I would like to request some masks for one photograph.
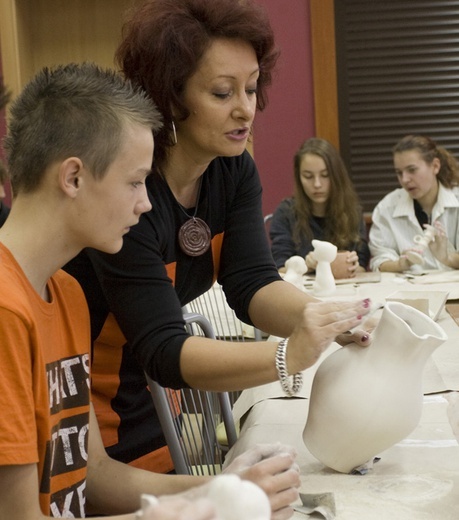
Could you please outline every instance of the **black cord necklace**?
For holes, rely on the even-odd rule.
[[[201,256],[203,254],[209,249],[211,242],[211,232],[206,222],[196,216],[198,211],[199,202],[202,184],[202,175],[199,184],[195,210],[193,215],[190,215],[180,203],[175,199],[181,211],[187,216],[189,220],[182,224],[178,232],[178,240],[181,250],[186,254],[193,257]],[[159,172],[164,181],[167,182],[161,172]]]

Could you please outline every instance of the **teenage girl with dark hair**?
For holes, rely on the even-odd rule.
[[[273,256],[278,268],[282,269],[287,259],[295,255],[304,256],[309,271],[314,270],[317,264],[313,251],[312,240],[317,239],[331,242],[341,250],[350,250],[348,260],[350,277],[359,271],[365,271],[369,261],[369,251],[366,235],[366,230],[358,198],[341,156],[333,145],[324,139],[312,138],[303,143],[294,156],[294,177],[295,187],[294,196],[283,200],[274,213],[270,228]]]

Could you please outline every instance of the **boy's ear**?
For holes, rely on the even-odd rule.
[[[84,167],[82,161],[76,157],[71,157],[66,159],[60,164],[59,171],[59,186],[67,195],[73,198],[76,197],[81,186]]]

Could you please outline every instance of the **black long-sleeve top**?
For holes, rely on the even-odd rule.
[[[150,395],[145,384],[144,370],[163,386],[178,388],[187,386],[180,373],[180,351],[189,334],[185,333],[181,307],[209,289],[216,278],[222,286],[229,304],[241,320],[250,324],[248,308],[253,295],[265,285],[280,279],[272,258],[262,217],[260,180],[252,157],[246,152],[239,157],[215,159],[204,173],[196,217],[204,220],[211,229],[212,246],[203,256],[191,257],[181,251],[177,238],[179,228],[188,218],[179,206],[167,184],[160,175],[154,173],[146,180],[153,210],[141,216],[139,224],[131,229],[119,254],[111,255],[88,249],[65,268],[80,281],[87,296],[92,322],[93,337],[99,336],[101,325],[106,323],[99,338],[94,345],[92,372],[93,395],[105,443],[111,456],[126,461],[139,457],[158,447],[150,438],[161,435]]]

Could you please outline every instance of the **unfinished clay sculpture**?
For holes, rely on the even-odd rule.
[[[267,495],[259,486],[252,482],[247,480],[243,480],[238,476],[234,474],[223,474],[217,476],[206,484],[182,493],[182,497],[185,499],[195,500],[201,498],[209,500],[215,507],[218,519],[221,520],[270,520],[271,516],[271,506]],[[137,513],[139,517],[148,517],[147,511],[155,508],[161,501],[155,495],[143,494],[141,498],[141,512]],[[163,499],[163,503],[166,503],[168,497],[166,495]]]
[[[271,508],[269,500],[264,491],[254,483],[247,480],[242,480],[236,475],[227,474],[217,476],[210,484],[207,496],[214,504],[217,510],[218,517],[222,520],[269,520],[271,517]]]
[[[422,235],[415,235],[413,239],[414,247],[406,251],[406,256],[411,263],[422,265],[424,262],[424,254],[429,245],[429,243],[435,240],[435,229],[433,226],[426,224],[425,229]]]
[[[307,271],[307,266],[304,258],[300,256],[296,255],[286,260],[285,264],[286,272],[283,279],[294,285],[303,292],[304,290],[304,281],[303,276]]]
[[[313,381],[308,417],[303,437],[306,446],[312,454],[325,465],[342,473],[347,473],[371,460],[377,455],[408,436],[419,422],[423,403],[422,374],[426,361],[436,348],[447,339],[443,329],[430,318],[418,310],[399,302],[387,302],[377,327],[374,332],[371,345],[365,348],[354,345],[343,347],[325,358],[318,368]]]
[[[315,295],[320,297],[332,295],[335,291],[336,287],[335,280],[330,265],[337,256],[337,247],[329,242],[314,239],[311,242],[314,248],[314,256],[318,263],[317,263],[315,279],[313,283],[313,292]]]

